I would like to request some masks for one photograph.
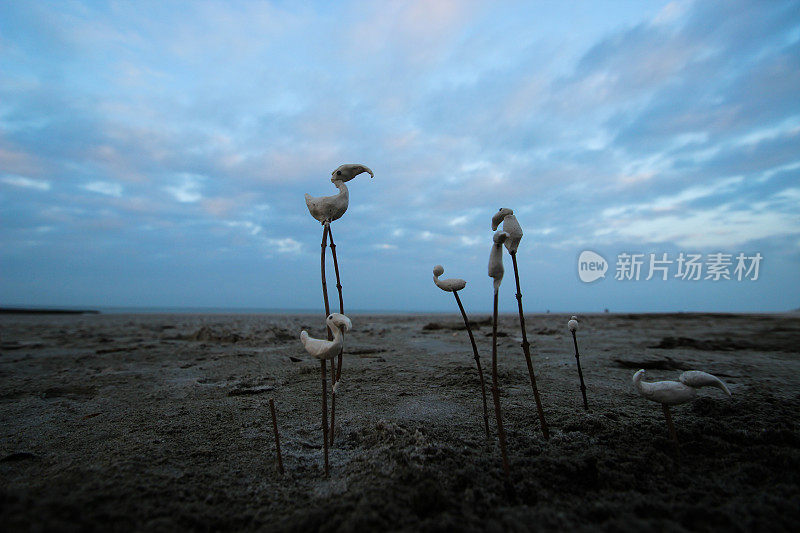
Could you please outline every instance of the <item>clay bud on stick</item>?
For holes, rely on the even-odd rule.
[[[583,377],[576,337],[576,333],[578,329],[579,324],[576,316],[572,316],[568,323],[568,329],[570,330],[573,340],[580,384],[580,388],[583,399],[583,403],[585,410],[589,410],[587,398],[586,389]]]
[[[730,397],[731,393],[723,381],[709,373],[698,371],[685,371],[679,377],[679,381],[644,382],[645,370],[641,369],[634,374],[632,380],[635,388],[642,397],[661,404],[663,409],[671,438],[677,443],[678,441],[669,408],[672,405],[682,404],[690,401],[697,396],[697,389],[707,386],[718,388],[724,392]]]
[[[492,393],[495,410],[495,414],[503,468],[508,486],[511,487],[510,469],[507,454],[505,433],[503,426],[498,383],[497,352],[498,293],[504,274],[504,270],[502,256],[503,252],[502,245],[508,237],[506,232],[498,231],[493,236],[493,242],[490,252],[488,267],[488,274],[493,280],[493,314],[492,337]]]
[[[508,236],[508,234],[502,231],[496,231],[493,236],[493,243],[490,252],[488,267],[488,273],[489,277],[493,278],[493,289],[495,293],[498,291],[504,276],[504,271],[502,251],[502,247]]]
[[[485,430],[487,439],[491,438],[489,429],[487,399],[485,389],[485,384],[479,354],[469,320],[461,301],[458,295],[458,291],[463,289],[466,285],[466,281],[458,278],[453,278],[442,280],[439,278],[444,272],[444,268],[440,265],[436,265],[433,270],[433,277],[435,285],[446,292],[452,292],[460,311],[465,324],[473,351],[473,354],[476,364],[480,382],[483,405],[483,414]]]
[[[526,363],[542,432],[545,439],[549,439],[549,430],[537,384],[530,351],[530,344],[527,338],[518,268],[516,256],[519,245],[523,236],[523,231],[513,211],[508,208],[500,208],[492,218],[491,226],[494,232],[502,222],[502,231],[509,236],[503,242],[511,257],[513,266],[519,317],[522,339],[521,345]]]
[[[348,317],[339,313],[331,313],[326,319],[326,325],[333,334],[333,338],[329,340],[312,338],[304,329],[299,336],[306,351],[313,357],[319,360],[321,365],[322,385],[322,420],[325,476],[329,476],[328,454],[327,395],[326,361],[338,356],[343,351],[344,341],[343,333],[352,329],[352,323]]]

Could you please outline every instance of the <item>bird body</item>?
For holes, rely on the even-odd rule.
[[[373,177],[375,176],[370,169],[363,165],[357,164],[342,165],[332,172],[331,181],[339,190],[338,194],[330,196],[326,196],[314,197],[306,193],[305,198],[306,204],[311,215],[323,224],[336,220],[342,217],[346,211],[349,205],[349,191],[345,183],[351,180],[360,173],[367,172]]]
[[[321,360],[327,360],[336,357],[343,350],[343,331],[349,331],[352,327],[352,323],[348,317],[339,313],[333,313],[326,318],[326,324],[333,332],[334,336],[333,340],[327,340],[311,338],[305,330],[301,331],[300,338],[303,345],[307,352],[314,357]]]
[[[331,196],[314,197],[306,193],[305,200],[310,213],[314,218],[322,223],[334,221],[342,217],[349,205],[349,192],[347,186],[342,181],[335,181],[334,184],[339,190],[338,194]]]
[[[494,232],[502,221],[503,226],[502,230],[508,234],[508,238],[504,243],[509,252],[514,253],[516,252],[523,236],[523,231],[517,219],[514,215],[512,209],[508,208],[502,208],[492,217],[492,229]]]
[[[439,278],[444,272],[444,268],[440,265],[436,265],[433,270],[433,276],[434,282],[441,290],[448,292],[453,292],[461,290],[465,287],[467,282],[465,280],[457,278],[452,278],[444,280],[440,280]]]
[[[688,371],[681,374],[678,381],[669,381],[647,382],[641,381],[646,371],[642,369],[634,374],[632,381],[638,393],[646,399],[666,405],[676,405],[688,402],[696,397],[698,388],[705,386],[711,386],[719,388],[731,397],[730,392],[724,383],[717,377],[703,371]]]
[[[507,232],[497,230],[493,236],[493,244],[490,252],[490,256],[488,266],[488,275],[494,279],[494,291],[497,292],[504,276],[504,270],[502,254],[502,247],[508,236]]]
[[[570,320],[568,322],[568,327],[571,332],[575,332],[578,328],[578,323],[577,318],[576,316],[572,316]]]

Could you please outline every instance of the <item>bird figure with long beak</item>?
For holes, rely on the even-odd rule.
[[[500,208],[492,218],[491,225],[493,231],[497,230],[498,226],[502,223],[502,229],[508,236],[504,243],[512,259],[516,288],[516,295],[522,339],[521,346],[525,357],[543,436],[549,440],[549,431],[537,385],[530,350],[530,343],[528,342],[523,309],[518,267],[516,258],[517,250],[523,235],[522,229],[512,209],[506,208]]]
[[[473,351],[474,359],[476,363],[480,381],[483,404],[483,416],[487,440],[490,436],[487,402],[483,372],[478,351],[472,330],[466,312],[458,295],[458,291],[463,289],[467,283],[464,279],[454,278],[443,280],[439,278],[444,272],[444,268],[440,265],[436,265],[433,270],[433,278],[435,285],[445,292],[452,292],[459,308],[467,330]]]
[[[508,486],[511,487],[510,474],[510,469],[507,455],[505,434],[502,419],[498,383],[497,358],[497,333],[498,311],[498,292],[504,275],[503,256],[503,244],[508,237],[508,233],[498,230],[493,236],[493,242],[490,252],[488,267],[488,274],[493,280],[493,314],[492,337],[492,393],[504,472]]]
[[[343,353],[344,339],[343,333],[352,329],[351,320],[345,315],[338,313],[332,313],[326,319],[326,324],[329,332],[333,330],[333,338],[329,340],[317,339],[310,337],[306,330],[301,331],[300,339],[306,351],[313,357],[319,360],[321,365],[322,389],[322,421],[324,449],[324,459],[325,477],[329,476],[327,405],[327,393],[326,360],[332,360]],[[338,381],[332,386],[337,387]]]
[[[305,196],[306,204],[311,215],[322,224],[329,223],[342,217],[346,211],[349,205],[349,191],[345,183],[351,180],[361,173],[367,172],[374,178],[373,172],[366,166],[359,164],[344,164],[332,172],[331,181],[339,191],[337,195],[330,196],[314,197],[306,193]]]
[[[349,205],[349,191],[345,183],[365,172],[374,178],[373,172],[366,166],[359,164],[343,164],[331,173],[331,182],[340,190],[337,195],[322,197],[314,197],[305,193],[306,204],[311,215],[323,225],[323,233],[321,247],[321,275],[324,307],[326,316],[330,313],[325,270],[325,251],[329,237],[336,278],[340,314],[344,313],[342,288],[335,245],[330,224],[343,216]],[[334,385],[341,378],[342,364],[342,357],[340,353],[337,360],[331,359],[331,380]],[[334,386],[332,393],[331,406],[331,420],[330,443],[333,444],[335,429],[335,422],[336,390]],[[327,329],[328,340],[332,339],[332,331]]]
[[[633,375],[632,382],[637,391],[642,397],[661,404],[667,423],[670,435],[674,441],[678,442],[677,436],[670,413],[669,406],[689,402],[697,396],[697,389],[706,386],[717,387],[730,397],[731,393],[723,381],[714,375],[701,371],[685,371],[679,377],[679,381],[668,381],[644,382],[645,369],[641,369]]]
[[[583,403],[585,410],[589,410],[586,392],[586,388],[583,377],[576,336],[576,332],[578,329],[579,324],[576,316],[572,316],[567,325],[571,333],[573,339],[575,351],[575,355],[579,377],[580,383],[580,387],[583,399]]]

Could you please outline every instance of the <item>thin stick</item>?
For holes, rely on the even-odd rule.
[[[542,405],[536,381],[530,353],[525,324],[518,269],[516,258],[516,251],[510,252],[512,260],[514,271],[517,292],[516,296],[518,303],[519,318],[523,341],[521,345],[523,350],[527,365],[531,383],[536,404],[542,432],[545,439],[549,439],[549,432]]]
[[[338,292],[340,314],[344,314],[343,300],[342,291],[342,287],[340,279],[338,263],[336,252],[336,246],[333,239],[332,231],[329,226],[330,249],[331,248],[334,266],[337,284],[336,285]]]
[[[324,456],[325,476],[329,477],[328,446],[327,402],[326,363],[324,359],[321,362],[322,390],[322,421],[324,449]],[[329,229],[329,223],[323,223],[323,234],[321,246],[321,279],[326,321],[330,311],[328,298],[325,268],[325,251]],[[333,339],[332,330],[326,325],[327,335],[328,341]]]
[[[508,485],[511,486],[510,471],[507,455],[505,434],[502,421],[497,374],[497,333],[498,311],[498,292],[495,288],[494,294],[493,311],[492,349],[492,392],[494,403],[497,426],[503,466],[504,471]]]
[[[576,337],[576,331],[571,331],[573,338],[575,350],[575,354],[580,382],[580,387],[582,394],[583,398],[583,402],[585,410],[589,410],[586,392],[586,388],[584,382],[579,356],[578,347]]]
[[[669,407],[667,404],[662,404],[662,408],[665,416],[671,439],[678,445],[678,440],[675,428],[674,427]]]
[[[476,363],[480,381],[483,405],[483,415],[487,439],[490,439],[490,432],[488,418],[487,398],[486,395],[484,379],[479,355],[478,351],[468,318],[460,299],[458,295],[458,291],[453,291],[453,293],[463,318],[469,337],[472,346],[474,357]]]
[[[275,406],[273,398],[269,398],[269,403],[272,419],[275,441],[277,458],[278,468],[279,473],[282,475],[284,474],[284,470],[282,460],[280,445],[279,433],[277,423]]]
[[[341,372],[343,360],[343,355],[341,351],[337,357],[336,368],[334,372],[334,363],[331,359],[332,379],[332,386],[333,386],[331,402],[331,417],[330,444],[333,445],[334,441],[336,394],[335,385],[341,378]],[[338,293],[339,305],[339,312],[344,315],[342,287],[340,278],[336,248],[330,226],[328,228],[330,243],[336,278],[336,285]]]
[[[329,441],[331,446],[333,445],[334,437],[334,422],[335,414],[336,382],[336,376],[335,357],[330,359],[331,371],[331,415],[329,435]]]
[[[327,237],[330,230],[329,223],[323,223],[323,234],[321,246],[321,276],[322,288],[325,311],[325,317],[326,321],[330,312],[325,271],[326,267],[325,260],[325,250],[327,243]],[[331,329],[326,324],[327,334],[327,339],[332,341],[333,337]]]
[[[324,359],[321,362],[322,392],[322,425],[323,433],[324,455],[325,478],[329,476],[328,444],[327,404],[327,394],[326,363]]]

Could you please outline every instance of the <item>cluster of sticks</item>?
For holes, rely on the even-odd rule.
[[[350,319],[344,315],[343,295],[336,249],[330,223],[343,216],[349,205],[349,191],[344,183],[365,172],[375,177],[370,169],[361,164],[345,164],[333,171],[331,181],[339,191],[338,195],[323,197],[304,196],[310,214],[323,225],[320,266],[327,339],[311,338],[305,330],[301,332],[300,339],[307,352],[320,361],[322,392],[322,421],[325,477],[329,477],[329,464],[328,447],[334,444],[336,393],[341,378],[343,357],[343,334],[353,328]],[[504,275],[503,246],[507,249],[513,263],[523,354],[525,358],[543,437],[549,440],[549,431],[536,381],[526,329],[516,254],[523,235],[522,229],[511,208],[501,208],[492,218],[493,241],[488,266],[488,274],[493,280],[492,361],[492,393],[503,468],[509,486],[512,490],[505,432],[503,426],[498,383],[497,354],[498,293]],[[641,395],[662,404],[671,436],[677,442],[668,406],[687,401],[695,396],[695,388],[708,385],[716,386],[730,394],[722,381],[708,373],[695,371],[682,374],[680,382],[660,382],[649,384],[641,381],[644,369],[634,375],[634,384]],[[440,280],[445,268],[438,264],[433,270],[435,284],[444,291],[453,293],[468,332],[480,381],[486,437],[490,438],[485,383],[478,350],[468,317],[458,294],[466,285],[466,280],[455,278]],[[326,276],[326,249],[329,237],[338,293],[339,313],[330,313]],[[580,361],[576,333],[578,326],[577,316],[572,316],[568,324],[573,340],[584,409],[589,409]],[[269,399],[275,436],[279,473],[283,471],[274,401]],[[331,398],[330,429],[328,422],[326,361],[330,361],[331,379]]]
[[[335,433],[336,395],[342,372],[343,358],[343,333],[350,330],[352,326],[350,319],[344,315],[343,295],[337,255],[330,223],[342,217],[349,206],[349,192],[345,183],[365,172],[374,177],[373,173],[368,167],[358,164],[344,164],[331,173],[331,181],[339,191],[337,195],[320,197],[305,196],[306,204],[311,215],[323,225],[320,265],[323,299],[327,332],[327,340],[311,338],[305,330],[301,332],[301,341],[309,354],[320,360],[322,388],[322,421],[325,477],[329,476],[329,456],[328,447],[333,445]],[[327,288],[326,273],[326,249],[329,238],[338,294],[339,312],[331,314]],[[331,382],[330,427],[328,421],[326,361],[330,361]]]
[[[501,208],[492,218],[493,241],[488,266],[488,275],[493,278],[492,362],[492,394],[503,468],[506,476],[510,483],[510,470],[507,453],[505,432],[503,426],[498,383],[497,360],[498,293],[504,275],[503,256],[504,245],[512,259],[516,289],[516,295],[522,339],[521,345],[527,366],[541,430],[545,439],[549,439],[549,431],[537,384],[526,329],[516,254],[523,235],[522,229],[512,210],[507,208]],[[490,437],[484,379],[478,351],[466,312],[457,293],[466,286],[466,280],[455,278],[444,280],[438,279],[444,272],[442,265],[437,265],[433,271],[435,284],[442,290],[453,293],[464,321],[470,340],[480,380],[483,403],[483,415],[487,438]],[[573,335],[584,403],[584,407],[588,410],[588,406],[575,335],[577,321],[574,315],[568,325]],[[502,230],[497,229],[502,223]]]

